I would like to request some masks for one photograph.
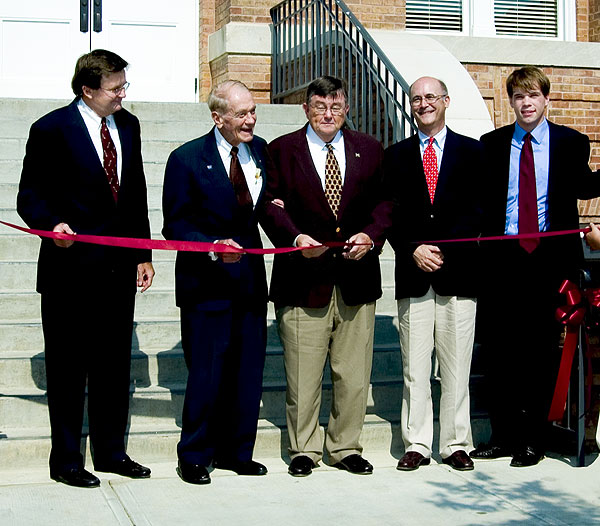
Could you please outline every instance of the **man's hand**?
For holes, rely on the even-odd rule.
[[[347,246],[343,248],[348,251],[343,253],[343,257],[347,259],[354,260],[360,260],[366,253],[370,251],[373,246],[372,239],[366,234],[361,232],[354,235],[347,240],[348,243],[358,243],[361,245]]]
[[[296,246],[301,247],[314,246],[319,248],[303,250],[301,252],[304,257],[308,258],[312,258],[321,256],[328,248],[328,247],[323,246],[318,242],[308,235],[300,234],[297,238],[296,242]]]
[[[239,253],[227,252],[217,252],[216,255],[225,263],[232,263],[239,262],[243,254]],[[237,248],[241,249],[243,248],[237,242],[232,239],[216,240],[214,244],[223,244]]]
[[[137,269],[137,286],[141,288],[140,292],[142,293],[146,291],[152,284],[155,273],[153,266],[151,262],[146,262],[138,264]]]
[[[59,223],[54,227],[52,231],[74,235],[76,234],[69,226],[68,224],[64,223]],[[74,244],[74,240],[68,239],[64,240],[60,239],[53,239],[54,243],[58,246],[63,248],[67,248]]]
[[[429,245],[419,245],[412,255],[418,267],[425,272],[433,272],[439,270],[443,263],[443,255],[441,251],[437,246]]]
[[[585,240],[587,244],[592,250],[596,250],[600,249],[600,228],[596,225],[594,223],[590,223],[591,232],[587,233],[585,236]]]

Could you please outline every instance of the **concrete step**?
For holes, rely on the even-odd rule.
[[[185,383],[187,376],[187,370],[180,342],[176,346],[162,349],[135,349],[132,354],[131,375],[132,385],[139,387],[162,386]],[[14,393],[20,390],[26,392],[33,389],[46,390],[44,354],[41,350],[31,350],[27,351],[8,351],[0,352],[0,393],[9,390]],[[401,360],[398,343],[390,342],[389,344],[377,345],[374,350],[372,378],[377,379],[399,376],[401,372]],[[272,343],[267,349],[263,378],[265,383],[280,382],[285,379],[283,352],[275,333],[275,327],[271,326],[269,338]],[[324,379],[329,380],[329,368],[327,366]]]
[[[49,428],[45,426],[13,429],[6,427],[0,428],[0,469],[47,465],[50,450]],[[153,424],[149,426],[138,425],[135,430],[130,429],[127,438],[127,452],[133,458],[143,463],[170,461],[176,464],[176,447],[179,440],[180,428],[175,424],[158,427]],[[367,414],[364,423],[360,439],[366,459],[376,451],[388,451],[399,457],[403,450],[400,427],[398,418],[387,418],[374,414]],[[288,457],[287,450],[289,443],[285,421],[280,419],[261,419],[258,423],[257,439],[254,451],[254,458],[265,458]],[[490,433],[489,422],[485,414],[472,414],[471,424],[474,443],[488,441]],[[88,467],[92,466],[89,450],[89,440],[84,436],[82,446]],[[438,450],[439,423],[437,418],[434,422],[434,451]],[[324,428],[327,424],[327,418],[321,418],[321,440],[324,440]]]
[[[134,387],[130,401],[130,415],[131,429],[135,430],[138,424],[147,426],[151,425],[180,424],[185,388],[185,384],[180,383],[167,386]],[[33,423],[39,426],[49,425],[45,390],[37,389],[24,390],[4,388],[0,398],[0,421],[3,427],[15,429],[22,427],[29,427]],[[392,414],[400,412],[401,394],[401,382],[399,377],[371,381],[367,411],[371,414]],[[261,418],[285,418],[285,380],[264,381],[260,413]],[[323,383],[321,416],[328,415],[331,402],[331,382],[325,379]]]
[[[137,316],[134,325],[134,332],[132,340],[132,350],[143,349],[145,353],[154,350],[163,350],[175,348],[181,344],[179,315],[171,317],[155,318]],[[40,320],[29,319],[31,320],[0,321],[0,332],[3,336],[0,340],[0,357],[5,353],[15,353],[34,351],[40,352],[43,348],[43,338]],[[396,346],[398,342],[398,329],[397,316],[391,315],[377,314],[375,322],[375,348]],[[268,338],[267,345],[274,347],[280,345],[271,307],[268,317],[267,332]]]
[[[0,314],[0,321],[4,323],[23,320],[40,320],[40,297],[33,289],[0,291],[0,303],[2,307]],[[168,317],[176,317],[180,314],[175,302],[175,291],[171,288],[159,288],[158,284],[142,294],[137,294],[135,310],[137,319],[145,317],[157,318]],[[396,307],[393,286],[383,287],[383,296],[377,303],[376,312],[380,314],[394,314]],[[157,278],[159,282],[164,280]]]

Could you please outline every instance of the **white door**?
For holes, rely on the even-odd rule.
[[[39,98],[71,98],[70,82],[77,58],[92,49],[103,48],[116,52],[131,64],[126,76],[131,85],[126,97],[131,101],[197,102],[198,48],[197,0],[171,0],[167,2],[159,0],[0,0],[0,97]]]

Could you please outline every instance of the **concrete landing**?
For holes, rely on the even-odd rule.
[[[569,525],[586,526],[600,523],[600,460],[585,468],[572,468],[564,458],[548,458],[532,468],[510,468],[507,459],[476,462],[475,471],[459,473],[442,464],[433,463],[414,472],[397,472],[396,459],[387,453],[366,451],[365,455],[376,467],[372,476],[356,476],[322,465],[307,478],[293,478],[287,474],[287,466],[282,459],[260,459],[270,469],[266,477],[241,477],[226,471],[212,471],[212,483],[207,486],[193,486],[182,482],[175,473],[175,462],[149,464],[153,471],[152,479],[134,481],[114,475],[99,474],[103,485],[98,489],[77,489],[50,481],[45,468],[17,472],[6,470],[0,471],[0,525],[85,525],[143,525],[164,526],[176,524],[263,526],[273,524],[292,525],[458,525],[465,526],[494,525]]]

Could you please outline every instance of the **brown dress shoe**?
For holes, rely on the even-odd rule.
[[[422,465],[430,465],[430,458],[426,458],[421,454],[415,451],[410,451],[405,453],[398,463],[397,468],[398,470],[407,471],[412,471],[417,469]]]
[[[473,462],[467,453],[463,450],[459,450],[452,453],[449,457],[442,459],[442,462],[450,466],[455,470],[464,471],[473,470],[474,466]]]

